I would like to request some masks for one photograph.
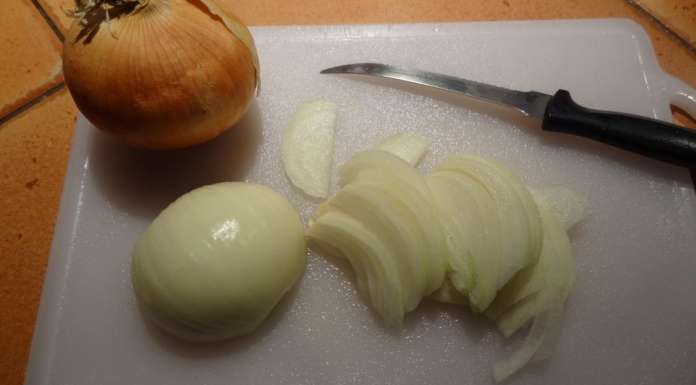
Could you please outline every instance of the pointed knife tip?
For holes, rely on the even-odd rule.
[[[353,63],[327,68],[320,71],[320,74],[367,74],[371,72],[375,69],[384,67],[384,65],[380,63]]]
[[[324,69],[320,71],[320,74],[332,74],[349,73],[350,65],[339,65],[341,66],[337,66]]]

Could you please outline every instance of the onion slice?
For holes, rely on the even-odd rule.
[[[445,279],[441,287],[430,295],[429,298],[435,301],[448,304],[461,305],[468,305],[468,298],[457,290],[453,285],[449,279]]]
[[[310,227],[309,232],[313,232],[312,227],[325,216],[336,210],[346,213],[359,222],[380,239],[390,251],[390,257],[394,259],[394,264],[398,269],[398,275],[402,284],[402,296],[403,308],[401,314],[402,319],[404,313],[414,309],[426,293],[429,275],[427,268],[427,246],[423,239],[422,233],[413,215],[402,201],[394,199],[390,193],[381,188],[376,188],[362,184],[350,184],[341,189],[328,203],[328,207],[323,208],[321,214]],[[371,253],[370,258],[385,258]],[[391,326],[400,325],[400,321]]]
[[[339,186],[345,186],[358,178],[361,172],[372,169],[379,170],[385,174],[392,174],[405,182],[417,190],[425,197],[429,197],[431,193],[424,181],[424,177],[419,174],[417,170],[402,159],[388,152],[376,150],[369,150],[357,154],[348,162],[339,168]]]
[[[426,248],[422,253],[426,265],[425,270],[428,274],[425,293],[420,295],[426,295],[436,290],[443,283],[447,262],[447,247],[445,239],[433,200],[433,196],[423,176],[411,165],[397,156],[385,151],[369,150],[358,154],[339,169],[339,184],[344,186],[352,184],[371,183],[376,188],[389,189],[392,200],[403,202],[416,218],[415,223],[424,235],[423,241]]]
[[[500,222],[498,216],[489,214],[495,212],[495,205],[491,196],[482,185],[472,179],[454,172],[438,171],[425,178],[435,198],[435,204],[438,209],[442,225],[448,241],[449,252],[448,259],[450,271],[448,277],[453,286],[461,293],[467,296],[470,307],[476,312],[484,311],[494,298],[498,288],[498,279],[502,250],[500,246]]]
[[[320,252],[332,248],[343,253],[356,271],[358,289],[369,299],[372,306],[388,326],[401,326],[404,314],[414,309],[422,299],[440,288],[445,280],[447,264],[447,249],[445,237],[425,179],[413,166],[392,153],[378,150],[371,150],[356,155],[340,168],[340,183],[342,187],[333,197],[321,204],[314,213],[307,232],[312,244],[319,244]],[[347,219],[343,219],[340,226],[337,219],[342,217],[351,219],[352,225],[346,225]],[[376,265],[391,266],[383,269],[369,268]],[[379,285],[385,285],[393,289],[387,290]],[[389,293],[388,297],[378,293]]]
[[[525,366],[531,361],[546,358],[557,341],[559,336],[560,325],[563,309],[562,305],[557,304],[536,317],[528,334],[523,342],[522,346],[509,357],[495,364],[493,370],[493,376],[496,383],[500,383]]]
[[[398,326],[403,322],[404,306],[402,300],[402,284],[397,266],[391,252],[383,240],[376,236],[373,231],[351,216],[342,211],[332,210],[314,221],[306,233],[310,246],[316,250],[320,250],[331,255],[348,259],[356,273],[356,279],[359,292],[370,300],[376,312],[380,315],[387,325]]]
[[[286,173],[292,184],[310,196],[318,198],[324,198],[328,196],[334,142],[336,119],[336,105],[331,102],[319,100],[305,103],[298,109],[284,133],[281,149],[282,153],[282,159]]]
[[[403,222],[413,224],[418,241],[416,246],[408,251],[416,253],[423,266],[420,270],[424,273],[426,285],[420,296],[430,294],[439,288],[444,281],[447,263],[447,253],[446,240],[436,212],[429,197],[421,195],[419,191],[413,188],[407,183],[391,174],[385,173],[378,170],[364,170],[350,186],[361,186],[383,192],[388,197],[395,202],[401,202],[401,211],[393,213]]]
[[[542,199],[536,199],[541,214],[544,235],[541,254],[538,262],[522,271],[500,292],[492,306],[487,310],[487,315],[495,319],[499,329],[506,337],[512,335],[533,319],[532,326],[522,346],[508,358],[494,366],[494,378],[496,382],[502,381],[533,360],[543,360],[550,356],[560,337],[564,303],[575,279],[575,267],[569,240],[565,228],[550,206]]]
[[[498,319],[506,312],[505,320],[500,320],[501,331],[506,331],[505,334],[511,334],[516,330],[519,320],[513,322],[514,319],[529,319],[536,311],[530,308],[531,304],[516,307],[514,311],[508,311],[512,306],[542,290],[547,284],[549,271],[557,277],[560,272],[569,279],[572,275],[573,265],[570,243],[566,231],[584,218],[586,214],[587,198],[570,189],[562,187],[555,187],[531,191],[540,208],[544,222],[544,242],[538,263],[522,270],[498,293],[496,299],[485,314],[493,319]]]
[[[541,213],[544,220],[544,246],[538,263],[529,268],[532,272],[528,275],[519,275],[496,297],[496,302],[502,302],[501,307],[510,309],[497,320],[498,326],[502,333],[507,336],[513,334],[527,323],[531,318],[549,308],[552,303],[559,302],[564,302],[574,282],[575,276],[575,266],[570,243],[566,232],[556,217],[544,206]],[[531,303],[520,302],[520,306],[515,305],[531,293],[536,293],[536,299]]]
[[[499,240],[502,240],[503,254],[498,270],[497,289],[502,288],[519,270],[536,262],[541,249],[542,233],[540,216],[536,205],[527,189],[518,178],[508,171],[494,163],[475,156],[459,156],[450,156],[436,170],[447,170],[460,173],[479,182],[489,193],[495,202],[495,211],[500,219],[501,231]]]
[[[561,186],[551,187],[531,190],[532,194],[537,201],[543,201],[546,206],[556,215],[566,230],[569,230],[584,219],[588,213],[588,201],[587,197],[574,190]]]
[[[388,152],[402,159],[413,166],[417,166],[425,155],[431,145],[431,140],[421,135],[414,132],[404,132],[392,136],[383,141],[375,147],[375,149]]]

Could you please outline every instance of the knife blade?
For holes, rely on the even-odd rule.
[[[529,117],[540,119],[542,130],[564,133],[588,138],[648,157],[681,166],[696,167],[696,132],[670,123],[649,118],[616,112],[595,110],[584,107],[574,102],[568,91],[562,89],[551,95],[534,91],[520,91],[487,84],[448,75],[413,69],[402,68],[379,63],[356,63],[333,67],[320,71],[321,74],[350,74],[382,77],[458,93],[481,100],[514,108]]]

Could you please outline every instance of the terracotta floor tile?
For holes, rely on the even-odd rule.
[[[76,113],[76,109],[65,88],[0,127],[0,239],[0,326],[0,384],[21,384],[31,340],[45,267],[51,242]]]
[[[38,2],[58,28],[64,33],[69,27],[73,20],[72,18],[66,15],[66,11],[70,10],[74,7],[75,1],[73,0],[38,0]]]
[[[0,86],[0,117],[14,110],[27,101],[60,82],[62,78],[61,69],[60,42],[30,0],[1,0],[0,5],[0,25],[7,27],[0,36]]]
[[[657,19],[676,34],[689,43],[692,47],[696,47],[696,0],[634,0],[635,3]]]

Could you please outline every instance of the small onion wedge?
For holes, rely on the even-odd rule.
[[[536,201],[543,201],[558,218],[566,230],[569,230],[584,219],[587,215],[588,207],[588,201],[587,197],[571,189],[565,187],[558,186],[552,187],[530,190]]]
[[[551,350],[551,346],[557,342],[563,310],[562,306],[554,306],[545,311],[537,316],[534,321],[528,334],[523,341],[522,346],[509,357],[495,364],[493,370],[493,375],[495,383],[500,383],[522,368],[534,359],[545,359]]]
[[[537,263],[522,270],[499,292],[494,302],[486,313],[490,318],[499,319],[500,330],[508,335],[514,333],[525,321],[530,319],[538,311],[528,304],[517,307],[512,311],[509,310],[520,301],[545,289],[551,292],[544,297],[549,297],[554,293],[564,297],[563,293],[570,289],[564,286],[572,284],[574,277],[574,266],[570,241],[565,230],[567,225],[581,220],[584,214],[577,214],[585,209],[574,205],[573,202],[579,202],[580,198],[567,200],[566,197],[582,197],[568,189],[559,190],[555,189],[550,191],[562,191],[562,193],[545,193],[550,197],[557,197],[555,207],[546,199],[535,193],[536,200],[540,207],[544,232],[544,236],[541,254]],[[564,223],[558,217],[575,218],[571,221]],[[551,283],[556,286],[546,289]],[[569,201],[571,204],[562,203]],[[507,311],[504,317],[500,318]]]
[[[419,303],[427,286],[427,273],[424,269],[425,264],[423,252],[424,246],[418,229],[413,220],[402,220],[409,215],[408,210],[402,202],[396,201],[383,191],[350,184],[341,189],[329,202],[329,206],[323,215],[327,215],[333,210],[339,210],[348,214],[361,223],[370,231],[378,236],[389,248],[398,267],[402,285],[402,300],[404,304],[403,313],[413,310]],[[371,258],[378,258],[373,254]]]
[[[400,326],[403,320],[404,308],[402,299],[400,275],[391,252],[380,238],[361,223],[343,212],[334,210],[327,213],[316,220],[306,233],[310,247],[324,251],[337,257],[347,258],[355,270],[358,288],[362,295],[368,298],[376,311],[389,326]]]
[[[497,297],[494,304],[486,314],[495,318],[501,332],[507,337],[513,334],[533,319],[532,326],[521,347],[508,358],[494,365],[494,378],[496,382],[501,382],[534,359],[539,360],[549,357],[559,339],[564,303],[575,279],[574,262],[567,234],[562,223],[543,200],[537,200],[543,224],[544,235],[541,255],[538,262],[516,276]],[[493,310],[498,313],[507,309],[502,315],[492,314]]]
[[[423,176],[419,174],[417,170],[401,158],[385,151],[373,150],[369,150],[357,154],[343,166],[339,168],[339,185],[343,186],[355,180],[362,171],[372,169],[377,169],[386,174],[392,174],[405,181],[411,186],[419,191],[422,195],[427,197],[431,194],[424,180]]]
[[[304,103],[297,111],[283,134],[281,150],[285,171],[292,184],[312,197],[323,198],[328,196],[334,141],[336,121],[336,104],[322,100]]]
[[[383,151],[370,150],[358,154],[339,169],[341,185],[368,182],[373,186],[388,190],[393,200],[401,200],[417,217],[416,223],[425,234],[425,241],[428,246],[428,250],[424,251],[428,266],[429,276],[427,280],[426,294],[433,292],[442,284],[447,264],[447,247],[437,215],[437,211],[434,206],[432,193],[428,187],[424,177],[412,166],[396,155]]]
[[[537,208],[529,192],[519,179],[503,168],[493,163],[474,156],[451,156],[437,170],[448,170],[465,174],[475,179],[485,187],[494,199],[496,207],[496,212],[500,219],[501,231],[505,238],[503,243],[504,253],[499,271],[498,284],[500,288],[520,270],[529,265],[536,262],[541,248],[542,235],[541,222]]]
[[[453,182],[442,176],[433,174],[426,177],[426,181],[433,194],[434,202],[446,241],[448,256],[448,263],[451,267],[451,276],[446,283],[452,286],[452,289],[458,290],[462,293],[468,293],[475,285],[472,249],[477,242],[472,238],[482,235],[482,232],[472,231],[466,226],[475,221],[470,218],[478,212],[470,207],[473,203],[459,195]],[[452,279],[459,283],[455,286],[452,282]]]
[[[355,186],[362,186],[384,192],[389,197],[393,200],[402,203],[401,220],[412,223],[419,232],[420,239],[418,243],[422,250],[416,251],[421,257],[423,265],[423,271],[426,275],[425,294],[430,294],[439,288],[444,281],[447,263],[447,247],[445,238],[438,215],[433,206],[429,195],[425,196],[401,179],[394,175],[385,173],[378,170],[365,170],[359,174],[358,178],[350,185]]]
[[[413,166],[417,166],[425,155],[431,145],[431,140],[421,135],[414,132],[404,132],[391,136],[376,146],[375,149],[391,153]]]
[[[434,292],[430,294],[429,298],[435,301],[448,304],[461,305],[468,305],[468,298],[457,290],[453,285],[449,279],[445,279],[445,280],[440,288]]]
[[[401,305],[400,314],[395,317],[391,311],[388,316],[382,299],[375,295],[369,295],[371,305],[389,326],[397,326],[401,324],[404,314],[414,309],[424,297],[441,287],[445,279],[447,264],[447,249],[444,235],[432,201],[432,197],[424,178],[410,164],[393,154],[384,151],[372,150],[358,154],[340,169],[342,189],[333,197],[319,206],[312,218],[308,232],[319,243],[337,243],[329,240],[336,234],[319,231],[326,227],[325,218],[340,213],[350,218],[382,243],[384,248],[380,251],[374,246],[364,259],[387,260],[395,267],[391,274],[397,277],[400,284],[398,301]],[[366,267],[349,256],[357,275],[369,276]],[[361,291],[375,291],[369,284],[358,282]],[[333,245],[335,249],[348,250],[348,245],[340,247]],[[344,240],[348,237],[344,235],[340,238]],[[369,278],[361,280],[370,282]]]
[[[498,216],[488,214],[495,211],[494,201],[482,185],[468,177],[448,171],[437,171],[426,178],[435,197],[435,205],[439,208],[440,217],[450,245],[449,263],[450,269],[449,278],[454,287],[467,297],[472,310],[479,312],[485,310],[494,298],[498,289],[499,269],[502,252],[499,240],[501,236]]]
[[[517,331],[536,315],[544,311],[552,304],[558,302],[564,302],[574,282],[575,276],[575,266],[570,241],[565,230],[559,220],[548,208],[541,203],[540,207],[544,228],[544,237],[542,251],[539,262],[529,268],[529,274],[517,275],[496,298],[496,308],[509,309],[496,319],[499,328],[504,335],[509,336]],[[534,293],[537,297],[530,303],[517,305],[523,298]]]

